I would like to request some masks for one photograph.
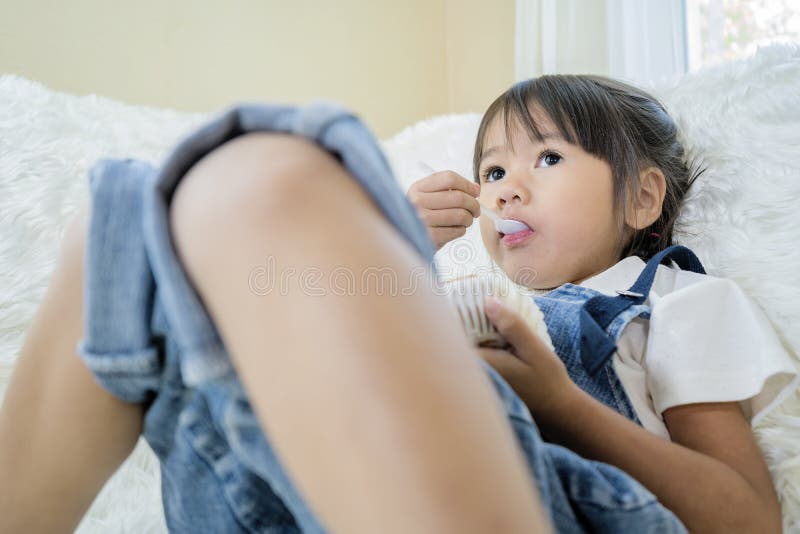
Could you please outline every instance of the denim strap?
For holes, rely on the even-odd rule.
[[[675,261],[681,269],[704,274],[705,270],[696,255],[689,248],[679,245],[672,245],[651,258],[631,288],[618,296],[597,295],[588,300],[580,311],[581,345],[581,359],[586,370],[592,375],[599,371],[607,360],[616,350],[616,342],[605,330],[618,315],[632,306],[644,303],[652,286],[658,266],[670,259]]]

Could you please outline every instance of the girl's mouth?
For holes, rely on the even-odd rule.
[[[506,246],[510,248],[519,245],[533,236],[535,233],[533,229],[528,228],[521,231],[510,234],[505,234],[499,233],[502,243]]]

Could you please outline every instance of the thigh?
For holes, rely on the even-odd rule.
[[[261,427],[269,437],[284,465],[325,521],[352,526],[354,521],[384,525],[390,517],[396,529],[433,520],[475,526],[499,511],[507,524],[535,524],[535,496],[513,442],[475,361],[464,361],[469,347],[446,301],[421,283],[394,293],[365,285],[367,275],[385,267],[404,284],[425,264],[429,237],[380,156],[365,154],[374,141],[346,128],[325,127],[321,136],[320,148],[281,134],[248,135],[217,148],[182,176],[162,176],[161,187],[180,179],[169,212],[171,233],[182,262],[168,264],[166,251],[153,253],[157,282],[166,271],[174,282],[184,266],[219,332],[258,419],[247,419],[242,435]],[[296,284],[263,296],[246,285],[251,271],[267,254],[281,262],[277,269],[311,267],[325,275],[341,267],[361,285],[354,294],[338,292],[329,275],[317,280],[323,295],[299,292]],[[197,387],[214,380],[215,368],[198,369],[203,363],[196,350],[180,354],[184,377]],[[198,307],[185,314],[176,306],[166,310],[173,325],[206,312]],[[203,334],[195,324],[187,324],[190,349],[199,346]],[[164,302],[186,304],[192,295],[188,289]],[[403,222],[403,212],[418,223],[419,234]],[[463,515],[442,514],[445,507],[467,510]],[[354,502],[361,503],[362,514],[348,512]],[[416,518],[402,512],[409,509],[427,512]],[[280,477],[263,474],[278,489]],[[151,227],[165,222],[154,218],[144,222]],[[273,463],[253,460],[253,469]],[[414,234],[425,240],[425,247],[414,241]],[[336,146],[335,157],[322,151]],[[160,284],[165,294],[175,285]],[[187,154],[203,153],[194,146]],[[337,484],[348,480],[346,490]]]

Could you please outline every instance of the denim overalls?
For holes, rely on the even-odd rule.
[[[657,266],[673,259],[681,269],[705,274],[701,262],[692,251],[683,246],[673,245],[653,256],[648,262],[630,289],[619,288],[617,296],[608,296],[592,289],[572,284],[565,284],[543,296],[534,296],[534,300],[542,311],[556,352],[563,361],[572,380],[588,394],[641,425],[614,369],[612,357],[616,350],[616,342],[629,322],[639,316],[650,319],[650,308],[645,303],[655,278]]]
[[[160,168],[135,160],[101,160],[90,171],[91,216],[87,240],[84,295],[85,333],[76,350],[102,386],[123,400],[146,405],[143,435],[160,460],[163,504],[166,522],[171,531],[191,533],[320,533],[327,532],[299,494],[258,423],[216,327],[178,259],[169,232],[168,208],[177,184],[192,165],[220,145],[244,133],[258,131],[288,132],[311,139],[336,156],[397,230],[413,246],[435,274],[434,247],[421,220],[395,180],[375,138],[353,114],[333,104],[319,102],[304,106],[248,105],[230,109],[180,143]],[[612,466],[583,459],[566,449],[543,441],[524,403],[492,367],[480,360],[498,395],[498,404],[506,413],[549,514],[559,532],[686,532],[676,517],[630,476]],[[559,346],[573,334],[567,329],[553,337]],[[308,429],[308,439],[315,439],[313,427]],[[567,314],[549,311],[550,318]]]

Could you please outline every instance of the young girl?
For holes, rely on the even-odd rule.
[[[513,353],[481,348],[481,354],[521,396],[545,436],[585,456],[620,467],[649,489],[693,531],[764,532],[781,531],[780,509],[769,474],[749,427],[797,386],[795,367],[761,312],[734,283],[706,275],[697,257],[685,247],[671,246],[673,227],[682,200],[694,178],[687,166],[674,123],[657,100],[639,90],[611,79],[589,76],[546,76],[517,84],[492,103],[481,121],[474,150],[474,185],[451,172],[437,173],[416,183],[408,190],[438,247],[464,231],[464,221],[480,210],[474,197],[503,217],[526,223],[527,228],[512,235],[501,235],[487,217],[480,218],[482,239],[493,260],[516,282],[533,290],[557,352],[557,358],[520,325],[520,318],[496,302],[490,317],[499,330],[520,341]]]
[[[488,202],[533,228],[529,235],[485,237],[496,259],[512,276],[529,263],[541,274],[530,287],[560,287],[541,302],[563,363],[503,308],[492,319],[514,346],[515,356],[471,348],[445,299],[417,283],[414,291],[387,292],[369,287],[374,269],[389,266],[400,281],[416,280],[420,269],[431,269],[434,250],[426,228],[392,176],[375,139],[351,113],[326,103],[297,107],[262,105],[236,107],[185,139],[159,168],[134,160],[102,161],[90,172],[90,203],[68,228],[56,271],[22,348],[0,414],[0,480],[9,481],[0,493],[0,532],[48,532],[73,530],[101,487],[143,435],[159,458],[166,525],[175,532],[543,532],[551,525],[561,532],[624,532],[777,531],[781,524],[769,477],[734,399],[665,408],[664,417],[673,442],[660,439],[577,387],[597,384],[592,394],[610,402],[616,377],[604,357],[609,343],[596,342],[577,351],[578,324],[590,342],[621,328],[619,318],[646,311],[639,301],[604,325],[610,305],[582,306],[589,289],[562,282],[580,282],[616,263],[612,176],[583,137],[585,126],[613,147],[624,141],[618,123],[639,116],[611,91],[598,105],[582,94],[568,97],[584,114],[530,107],[542,139],[522,137],[512,120],[496,126],[493,115],[481,133],[481,169],[498,157],[482,188]],[[641,191],[629,226],[648,229],[668,170],[654,161],[641,170]],[[564,181],[540,182],[537,173],[563,168],[573,170]],[[640,136],[664,137],[646,122],[624,150],[638,148]],[[587,121],[616,102],[613,122]],[[687,349],[700,360],[714,346],[708,340]],[[677,323],[663,328],[682,342],[686,328]],[[518,152],[505,150],[505,124]],[[529,182],[522,179],[521,168],[534,169]],[[568,375],[586,358],[584,373]],[[508,117],[530,118],[526,108]],[[552,442],[542,440],[537,423]]]

